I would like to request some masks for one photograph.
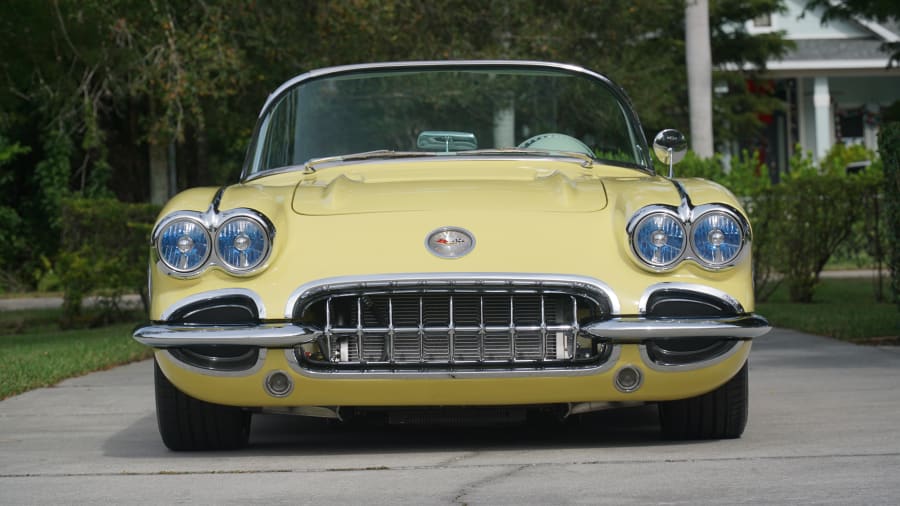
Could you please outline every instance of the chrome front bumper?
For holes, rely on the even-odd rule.
[[[627,317],[618,317],[582,326],[582,331],[603,341],[618,344],[682,338],[697,338],[745,340],[761,336],[771,329],[766,319],[753,313],[739,316],[717,319],[686,319]],[[140,327],[135,330],[133,336],[139,343],[158,348],[176,347],[198,345],[245,345],[272,348],[289,348],[315,341],[322,334],[321,330],[288,323],[265,323],[256,325],[232,325],[226,326],[183,324],[179,325],[153,324]]]

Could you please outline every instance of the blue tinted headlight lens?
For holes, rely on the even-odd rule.
[[[643,218],[634,229],[632,238],[634,250],[641,260],[652,267],[661,268],[670,266],[680,259],[685,249],[686,237],[684,226],[678,219],[671,215],[663,213],[653,213]]]
[[[743,231],[741,225],[735,218],[728,214],[720,212],[710,212],[700,217],[694,224],[692,230],[692,238],[693,248],[699,260],[711,267],[723,267],[729,265],[739,254],[743,246]]]
[[[263,262],[269,250],[269,238],[265,228],[259,221],[246,217],[236,217],[228,220],[219,227],[216,239],[217,252],[220,259],[229,268],[240,271],[253,269]]]
[[[199,269],[205,262],[209,256],[210,250],[210,237],[203,225],[191,219],[178,219],[166,225],[160,232],[157,239],[157,250],[160,258],[167,267],[177,272],[186,273]]]

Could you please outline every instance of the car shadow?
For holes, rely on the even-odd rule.
[[[564,421],[548,420],[531,420],[519,423],[475,426],[419,425],[388,425],[366,422],[342,423],[328,420],[282,415],[255,414],[253,419],[249,446],[227,455],[266,456],[364,455],[458,451],[477,452],[485,451],[608,448],[667,446],[694,443],[665,441],[660,436],[656,405],[645,405],[588,413]],[[172,458],[173,454],[164,447],[157,432],[155,416],[148,415],[108,439],[103,448],[105,456],[125,458]],[[208,457],[208,452],[178,453],[178,455]]]

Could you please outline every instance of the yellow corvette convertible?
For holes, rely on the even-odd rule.
[[[750,256],[751,228],[736,198],[723,187],[700,179],[673,179],[672,166],[685,154],[685,138],[675,130],[663,130],[651,148],[669,168],[667,176],[655,173],[646,137],[625,93],[606,77],[580,67],[542,62],[464,61],[369,64],[321,69],[292,78],[273,92],[262,108],[239,183],[222,188],[195,188],[179,194],[166,205],[152,233],[150,323],[135,330],[134,339],[154,348],[157,417],[163,442],[172,450],[223,449],[246,445],[253,413],[279,413],[339,419],[370,415],[401,423],[427,418],[515,420],[537,410],[565,417],[627,403],[657,403],[663,435],[680,440],[740,437],[747,421],[748,384],[747,361],[752,339],[770,330],[766,320],[754,314]]]

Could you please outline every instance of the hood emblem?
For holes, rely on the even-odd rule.
[[[461,257],[469,253],[473,248],[475,244],[474,236],[468,231],[464,229],[456,227],[442,227],[433,231],[427,235],[425,243],[427,249],[433,254],[439,257],[451,259]]]

